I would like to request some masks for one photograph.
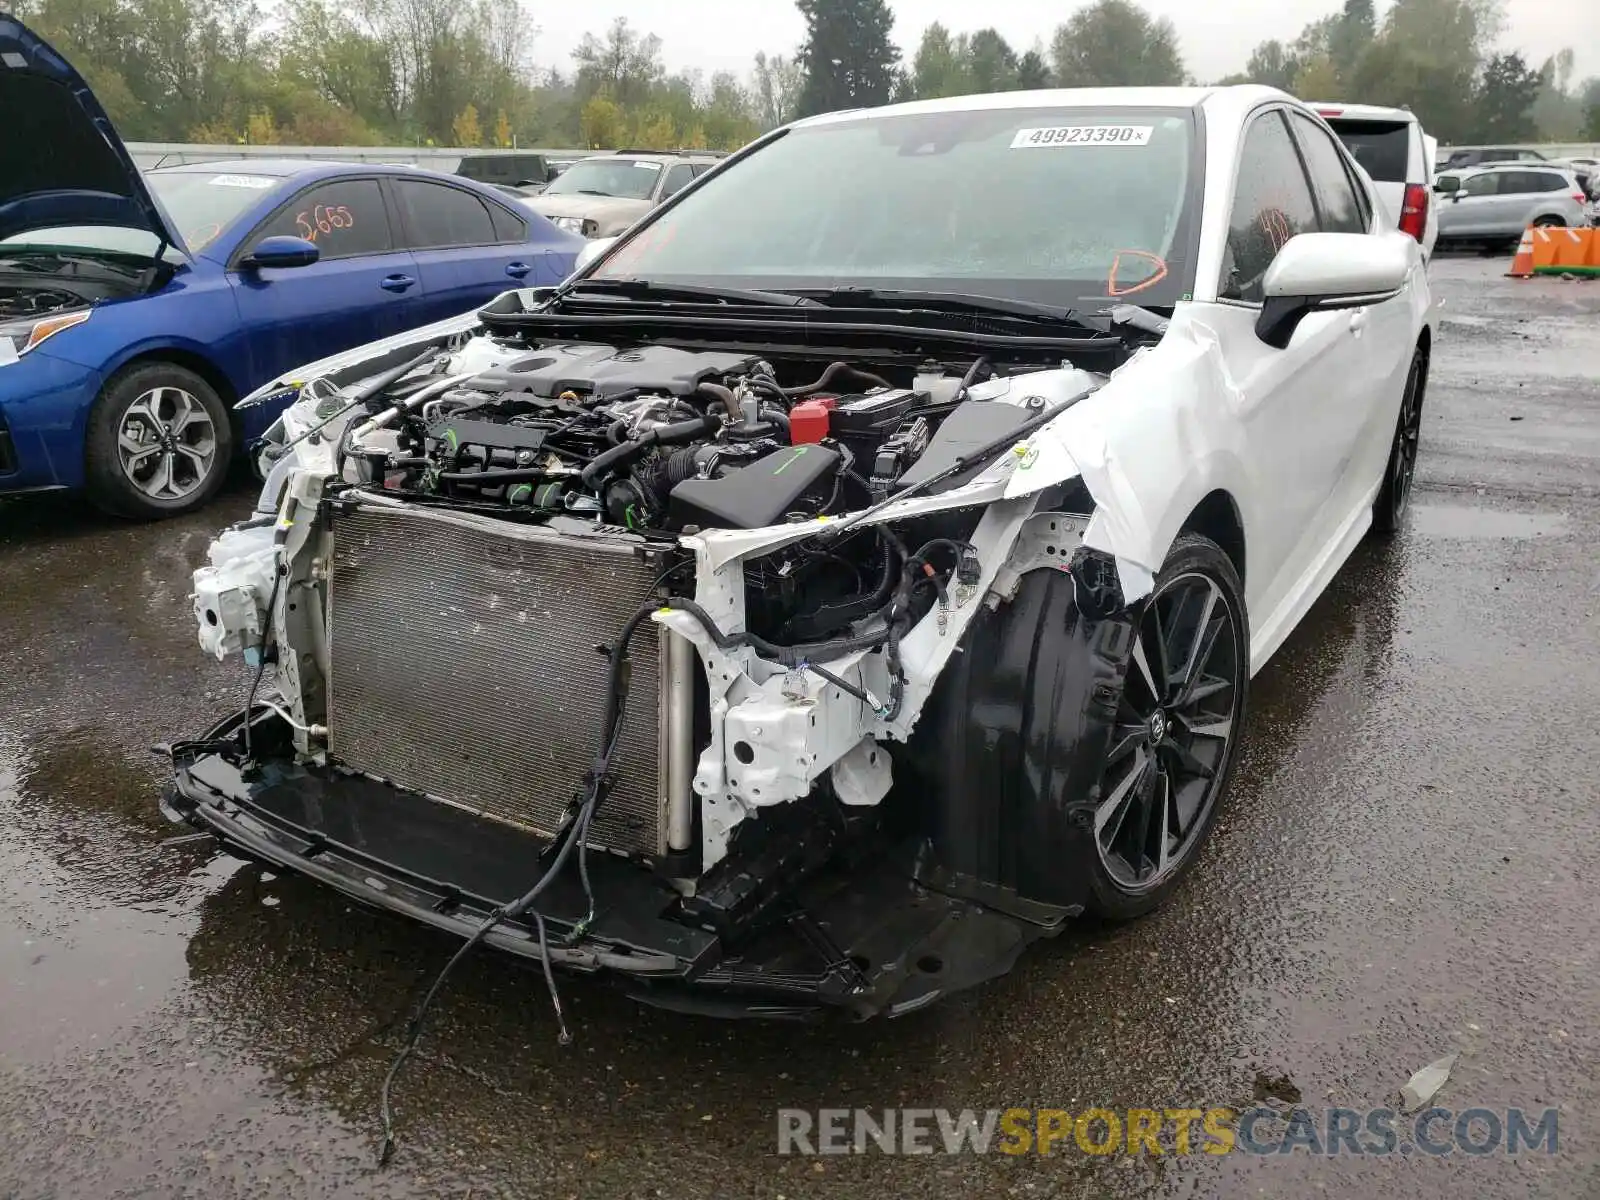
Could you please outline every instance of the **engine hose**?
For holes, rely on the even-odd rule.
[[[964,399],[971,386],[975,383],[980,370],[987,370],[991,379],[995,373],[989,359],[985,356],[979,356],[969,367],[962,378],[953,396],[953,400],[958,402]]]
[[[730,389],[710,382],[703,382],[698,385],[697,392],[714,400],[723,405],[731,422],[738,422],[744,418],[738,399]]]
[[[888,388],[893,387],[887,380],[873,373],[863,370],[843,361],[836,361],[827,367],[820,378],[811,384],[798,387],[782,389],[786,396],[799,397],[813,394],[822,391],[841,374],[846,374],[879,387]]]
[[[715,432],[720,424],[716,415],[709,414],[682,422],[654,427],[635,439],[623,443],[603,452],[590,461],[583,469],[580,478],[587,488],[594,489],[602,478],[643,457],[653,446],[681,444]]]
[[[613,445],[619,445],[625,442],[628,423],[625,419],[618,419],[607,428],[607,440]]]
[[[758,415],[761,420],[776,426],[787,436],[790,431],[790,419],[786,413],[772,406],[761,406],[758,411]]]

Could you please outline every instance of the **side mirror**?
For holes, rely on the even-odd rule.
[[[616,236],[591,239],[578,251],[575,259],[574,272],[583,269],[595,261],[617,241]]]
[[[1255,330],[1263,342],[1278,349],[1286,348],[1300,322],[1310,313],[1356,308],[1390,299],[1404,286],[1420,248],[1415,240],[1396,231],[1378,236],[1346,233],[1303,233],[1290,239],[1274,259],[1263,280],[1264,302]]]
[[[264,238],[253,247],[238,263],[241,268],[247,270],[298,268],[314,264],[319,260],[320,250],[314,242],[295,236],[278,235]]]

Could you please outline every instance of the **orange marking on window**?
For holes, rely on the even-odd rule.
[[[1168,273],[1168,266],[1165,260],[1152,252],[1137,250],[1118,250],[1115,254],[1107,279],[1107,295],[1114,297],[1130,295],[1150,287],[1164,279]],[[1146,279],[1126,288],[1118,288],[1117,280],[1124,255],[1132,256],[1153,264],[1156,269],[1155,274]]]

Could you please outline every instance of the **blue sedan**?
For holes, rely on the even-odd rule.
[[[278,416],[275,405],[232,412],[233,401],[296,365],[470,310],[510,287],[552,285],[568,275],[583,240],[485,186],[413,167],[256,160],[185,166],[140,174],[91,93],[69,64],[12,18],[0,15],[0,110],[29,112],[31,122],[0,127],[0,391],[0,493],[80,488],[111,513],[148,518],[178,514],[204,503],[222,483],[230,457]]]

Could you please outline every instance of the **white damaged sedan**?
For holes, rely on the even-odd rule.
[[[1433,339],[1431,298],[1418,244],[1385,219],[1371,182],[1316,113],[1281,92],[1247,88],[1015,92],[831,114],[775,131],[697,180],[552,290],[509,292],[478,314],[315,365],[268,390],[299,395],[259,451],[266,482],[257,517],[222,534],[194,583],[201,644],[217,656],[240,651],[256,684],[247,707],[176,744],[165,810],[244,855],[311,876],[361,901],[545,964],[614,978],[642,999],[683,1010],[782,1016],[899,1014],[1006,971],[1025,947],[1083,911],[1129,919],[1156,906],[1199,858],[1238,759],[1249,685],[1368,532],[1392,533],[1406,512]]]

